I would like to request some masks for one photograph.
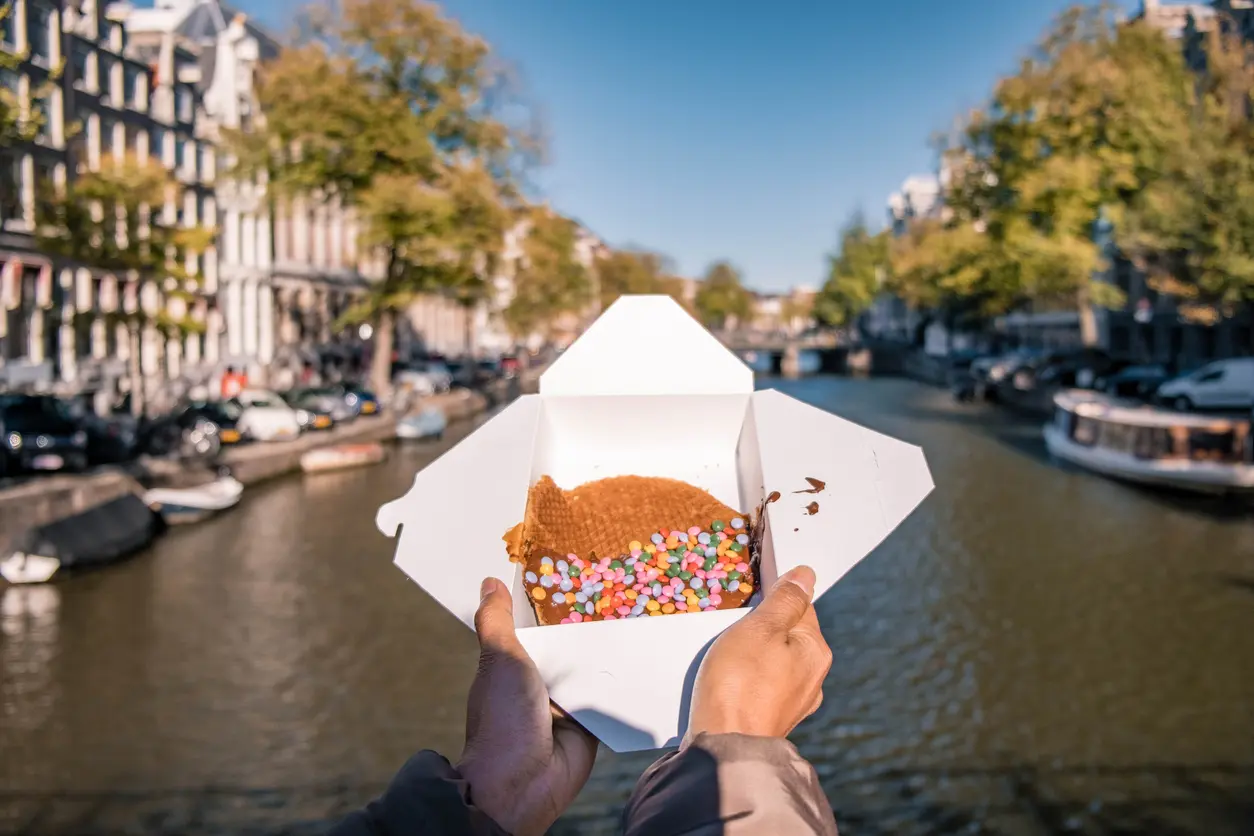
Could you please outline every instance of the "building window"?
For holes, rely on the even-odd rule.
[[[113,73],[114,61],[108,59],[101,55],[97,58],[98,70],[98,88],[104,101],[110,104],[114,104]]]
[[[155,157],[163,162],[165,157],[165,130],[160,127],[153,127],[151,130],[149,151],[150,155]]]
[[[13,102],[17,102],[21,100],[20,93],[20,76],[15,72],[8,69],[0,68],[0,87],[7,91]]]
[[[46,65],[51,65],[51,16],[49,10],[41,6],[36,5],[28,9],[28,24],[27,29],[31,58],[37,62]]]
[[[182,170],[185,164],[185,159],[187,144],[186,140],[177,137],[174,143],[175,157],[175,169]]]
[[[194,105],[192,93],[187,87],[179,87],[176,93],[177,107],[177,118],[179,122],[185,123],[189,123],[193,121],[194,113]]]
[[[127,124],[124,129],[125,133],[125,150],[128,155],[132,155],[138,158],[140,154],[140,137],[142,129],[134,125]]]
[[[86,134],[81,131],[70,139],[67,145],[67,154],[70,171],[74,173],[82,173],[89,170],[89,160]]]
[[[14,310],[5,310],[7,333],[4,343],[4,358],[9,361],[22,359],[28,356],[29,348],[29,323],[34,312],[34,294],[38,271],[28,268],[18,277],[20,297]]]
[[[141,111],[145,109],[144,90],[141,80],[142,76],[139,70],[134,67],[126,67],[125,72],[124,87],[125,101],[128,107]]]
[[[0,43],[8,47],[10,51],[16,51],[16,40],[15,9],[12,3],[0,3],[0,25]]]
[[[57,187],[55,174],[56,168],[54,164],[40,161],[35,164],[35,184],[36,217],[48,217],[54,209],[54,203]]]
[[[23,215],[21,196],[23,189],[22,169],[17,157],[8,155],[0,156],[0,227],[6,221],[12,219],[21,219]]]
[[[100,146],[102,155],[109,154],[113,151],[115,142],[115,130],[116,122],[108,119],[102,119],[100,128],[101,136]]]
[[[32,117],[36,120],[38,128],[37,139],[44,142],[50,141],[52,136],[52,114],[53,110],[50,100],[50,94],[35,98],[31,102]]]
[[[94,90],[96,86],[92,83],[90,68],[91,60],[91,51],[85,44],[74,43],[71,49],[71,59],[73,75],[72,82],[76,88],[87,90]]]

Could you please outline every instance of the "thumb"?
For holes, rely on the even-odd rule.
[[[816,581],[815,572],[809,566],[798,566],[781,576],[767,593],[763,602],[745,621],[752,619],[760,628],[772,633],[785,633],[797,625],[809,610]]]
[[[484,580],[481,586],[481,603],[475,614],[474,623],[481,650],[486,653],[512,648],[518,642],[514,626],[512,597],[507,586],[498,579],[490,577]]]

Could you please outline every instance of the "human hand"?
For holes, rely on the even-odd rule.
[[[784,737],[822,704],[822,683],[831,666],[832,653],[821,634],[812,601],[816,578],[812,569],[800,565],[780,577],[756,609],[725,631],[714,643],[700,665],[694,685],[687,736],[689,740],[702,732]]]
[[[544,833],[570,804],[588,779],[596,756],[597,740],[552,704],[538,669],[515,635],[510,591],[501,581],[491,578],[483,582],[475,624],[481,650],[478,671],[469,693],[466,746],[457,769],[469,784],[473,803],[506,830],[516,836]]]

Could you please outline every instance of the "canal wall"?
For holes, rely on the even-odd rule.
[[[7,555],[15,546],[17,538],[30,528],[68,517],[118,498],[128,493],[139,493],[142,489],[132,477],[119,470],[109,470],[87,476],[75,475],[56,475],[44,478],[33,478],[23,483],[0,491],[0,555]]]

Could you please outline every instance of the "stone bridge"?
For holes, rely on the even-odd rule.
[[[792,338],[738,334],[718,334],[719,339],[757,372],[761,374],[794,377],[803,374],[841,374],[864,368],[862,354],[857,348],[839,344],[831,337],[823,336]]]

